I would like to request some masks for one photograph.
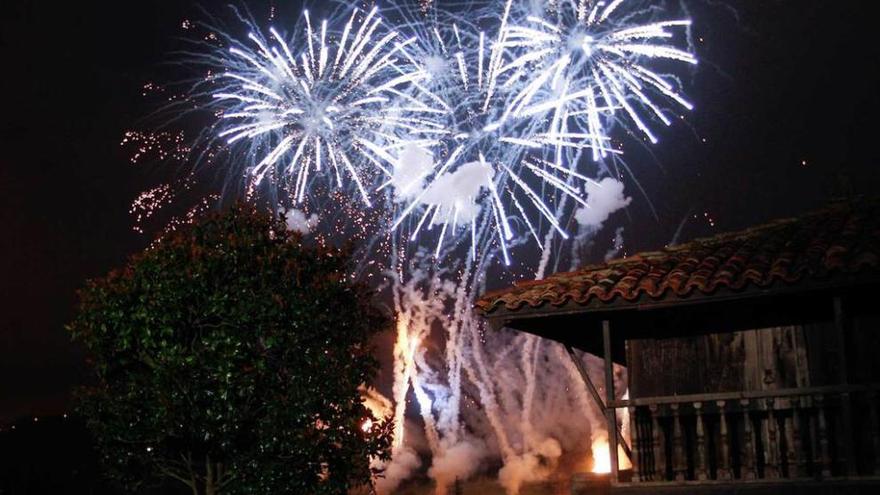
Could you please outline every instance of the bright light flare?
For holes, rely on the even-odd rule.
[[[610,447],[607,438],[602,438],[593,442],[591,447],[593,463],[592,472],[598,474],[611,473]]]

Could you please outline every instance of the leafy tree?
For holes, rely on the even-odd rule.
[[[79,408],[96,438],[110,475],[132,489],[161,478],[173,478],[189,486],[193,494],[282,493],[310,494],[344,493],[348,488],[370,482],[370,457],[386,458],[390,439],[390,419],[371,418],[376,426],[365,432],[362,427],[370,416],[356,389],[372,378],[378,367],[367,342],[388,323],[386,318],[371,302],[371,293],[347,274],[349,259],[344,251],[333,248],[304,246],[301,236],[287,231],[282,221],[241,206],[180,231],[165,235],[150,248],[101,280],[90,281],[81,293],[81,306],[69,330],[88,350],[97,385],[81,390]]]

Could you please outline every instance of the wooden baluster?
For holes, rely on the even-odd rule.
[[[878,418],[878,410],[877,406],[878,396],[877,392],[870,392],[867,397],[869,405],[869,417],[871,433],[874,460],[873,473],[876,475],[880,475],[880,418]]]
[[[675,481],[683,481],[686,477],[686,461],[684,449],[683,433],[679,408],[679,404],[671,404],[670,407],[673,413],[673,472]]]
[[[780,470],[779,461],[779,445],[781,441],[778,432],[778,425],[775,413],[775,402],[773,398],[767,398],[765,402],[768,413],[766,430],[767,429],[766,443],[764,446],[765,465],[764,470],[764,477],[772,479],[779,477]]]
[[[766,406],[766,402],[760,398],[753,401],[754,408],[757,410],[757,415],[752,415],[754,430],[754,438],[755,468],[756,478],[761,479],[766,477],[767,444],[769,444],[768,431],[768,423],[765,419]]]
[[[801,462],[803,448],[801,440],[800,425],[801,427],[800,412],[800,400],[796,398],[791,400],[791,416],[786,418],[784,423],[786,439],[786,455],[788,470],[787,474],[789,478],[798,478],[802,477]]]
[[[815,403],[817,411],[818,426],[819,448],[820,452],[819,463],[820,472],[822,477],[831,477],[831,461],[830,457],[826,415],[824,405],[824,397],[821,395],[815,395]]]
[[[815,402],[812,397],[803,397],[802,401],[807,403],[808,411],[807,409],[808,419],[809,437],[811,457],[810,460],[809,473],[812,477],[816,478],[820,477],[821,455],[819,445],[819,439],[817,421],[818,423],[818,414],[815,406]]]
[[[708,479],[707,458],[706,449],[705,426],[702,411],[702,402],[695,402],[693,405],[696,417],[696,445],[697,449],[696,456],[695,476],[698,481],[703,481]]]
[[[720,480],[728,480],[732,478],[732,474],[730,464],[730,438],[728,428],[727,414],[725,409],[726,401],[717,401],[717,405],[719,409],[719,439],[717,451],[719,456],[718,460],[717,477]]]
[[[755,462],[755,442],[752,422],[749,412],[749,406],[750,404],[748,399],[742,399],[740,403],[742,410],[744,438],[743,440],[741,454],[741,475],[742,479],[756,479]]]
[[[652,444],[654,467],[651,479],[653,481],[666,481],[666,475],[667,471],[665,457],[665,439],[663,438],[661,429],[658,418],[658,405],[650,405],[649,408],[651,418],[652,436]]]
[[[641,481],[640,474],[642,458],[641,451],[642,446],[641,437],[639,430],[639,424],[637,418],[637,410],[635,406],[630,406],[629,409],[631,446],[631,450],[633,455],[632,462],[632,482],[637,483]]]

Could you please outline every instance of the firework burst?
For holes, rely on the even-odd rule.
[[[681,93],[677,79],[657,72],[652,66],[662,61],[696,65],[698,61],[693,54],[675,45],[675,40],[682,38],[691,24],[689,19],[665,20],[652,20],[656,8],[625,8],[636,1],[559,0],[552,2],[541,2],[538,6],[519,1],[518,22],[505,25],[505,46],[516,54],[516,60],[533,63],[527,94],[513,113],[521,117],[539,115],[551,108],[564,110],[573,131],[557,134],[560,144],[571,147],[590,146],[594,160],[601,160],[613,152],[602,139],[608,136],[616,125],[635,129],[651,143],[656,143],[658,139],[648,123],[654,119],[670,126],[672,112],[661,107],[667,103],[689,110],[694,107]],[[538,90],[545,89],[542,98]]]
[[[293,203],[307,199],[314,176],[326,178],[340,190],[353,182],[364,204],[370,205],[370,180],[376,169],[390,175],[389,169],[396,160],[392,153],[406,142],[431,134],[434,127],[423,117],[437,111],[410,96],[410,85],[426,76],[402,60],[402,53],[415,39],[402,40],[396,31],[384,29],[376,8],[366,13],[354,8],[341,31],[332,31],[326,19],[314,27],[308,11],[303,12],[302,40],[290,40],[272,27],[266,37],[250,22],[246,22],[251,31],[245,43],[230,39],[231,46],[218,57],[224,70],[216,79],[218,86],[212,93],[215,108],[219,106],[221,121],[217,135],[231,147],[241,146],[250,164],[247,169],[250,191],[266,182],[274,185],[285,182],[291,185]]]
[[[530,84],[527,76],[537,61],[531,56],[510,57],[508,37],[512,9],[509,1],[502,11],[499,28],[490,35],[478,28],[479,22],[435,11],[425,19],[406,22],[407,29],[415,31],[417,42],[408,50],[409,62],[429,77],[420,83],[421,95],[444,110],[434,117],[443,131],[429,148],[412,146],[404,150],[390,180],[385,184],[394,186],[396,199],[404,205],[392,226],[395,230],[403,226],[412,242],[426,231],[438,229],[435,252],[438,257],[445,242],[455,244],[470,238],[470,258],[475,259],[487,240],[498,247],[506,264],[510,264],[509,245],[523,233],[540,243],[540,232],[549,227],[568,237],[553,210],[551,195],[563,194],[583,203],[581,189],[590,179],[565,165],[567,139],[574,139],[568,131],[564,107],[545,106],[523,118],[519,111],[538,95],[544,95],[547,91],[539,85]],[[582,135],[593,141],[572,148],[588,147],[595,143],[605,147],[608,137]],[[481,231],[491,232],[487,237]]]

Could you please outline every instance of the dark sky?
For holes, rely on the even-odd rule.
[[[0,226],[0,424],[22,414],[50,414],[65,410],[70,387],[82,379],[82,359],[62,328],[71,315],[76,291],[88,277],[100,276],[146,245],[146,239],[134,233],[128,209],[133,198],[153,180],[154,170],[130,164],[119,144],[123,134],[152,109],[140,94],[143,84],[169,72],[161,64],[180,43],[182,19],[199,17],[194,4],[177,0],[129,2],[33,2],[5,0],[0,15]],[[631,187],[634,203],[626,214],[618,214],[600,235],[610,239],[616,225],[626,226],[626,252],[657,248],[668,242],[684,218],[683,240],[807,211],[843,194],[873,194],[880,181],[876,168],[877,130],[873,123],[880,109],[880,49],[867,2],[818,0],[686,0],[695,23],[701,67],[686,81],[690,98],[697,105],[685,124],[662,130],[655,163],[640,157],[632,166],[657,212],[654,218],[647,200]],[[200,2],[209,12],[222,9],[222,3]],[[279,2],[289,10],[294,2]]]

